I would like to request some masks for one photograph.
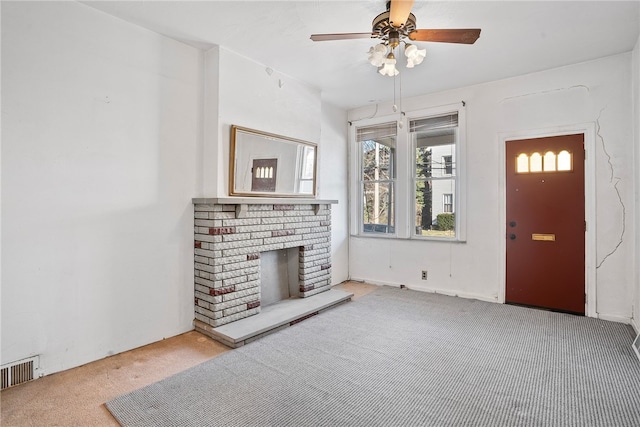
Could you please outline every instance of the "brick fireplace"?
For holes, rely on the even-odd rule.
[[[298,247],[298,288],[295,297],[305,298],[329,290],[331,283],[331,204],[337,201],[330,200],[239,198],[194,198],[195,324],[197,330],[206,333],[211,329],[261,313],[261,253]]]

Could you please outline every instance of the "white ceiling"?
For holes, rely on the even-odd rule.
[[[326,0],[287,1],[86,1],[87,5],[154,31],[203,49],[218,45],[321,89],[323,100],[347,109],[373,102],[393,100],[393,78],[382,76],[367,61],[367,50],[376,43],[371,39],[313,42],[308,37],[314,33],[369,32],[373,18],[387,8],[385,0],[348,1]],[[481,36],[474,45],[466,45],[419,42],[419,47],[427,49],[426,61],[412,69],[405,69],[403,55],[398,58],[403,96],[423,94],[520,75],[603,57],[632,50],[640,33],[640,1],[423,1],[417,0],[413,6],[418,28],[482,28]]]

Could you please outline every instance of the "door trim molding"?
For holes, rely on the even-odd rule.
[[[584,134],[585,151],[585,166],[584,171],[585,177],[585,217],[587,224],[587,230],[585,236],[585,292],[586,296],[585,315],[589,317],[598,317],[597,307],[596,266],[596,206],[595,167],[596,127],[594,122],[587,123],[528,130],[498,133],[499,145],[499,201],[500,229],[505,237],[507,232],[506,225],[506,142],[510,140],[516,140],[558,136],[574,134]],[[500,281],[497,294],[499,303],[505,303],[506,287],[506,237],[500,239],[500,253],[498,269]]]

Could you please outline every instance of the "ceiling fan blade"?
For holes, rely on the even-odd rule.
[[[371,38],[375,36],[370,32],[366,33],[347,33],[325,34],[314,34],[310,37],[312,41],[322,41],[341,40],[352,39],[367,38]]]
[[[480,36],[481,29],[418,29],[408,34],[409,39],[416,41],[441,42],[450,43],[473,44]]]
[[[390,22],[394,27],[398,28],[404,25],[411,12],[412,7],[414,3],[414,0],[390,0]]]

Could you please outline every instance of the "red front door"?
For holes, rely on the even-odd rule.
[[[506,141],[506,302],[581,314],[585,313],[585,212],[584,189],[584,136],[581,134],[533,139]]]

